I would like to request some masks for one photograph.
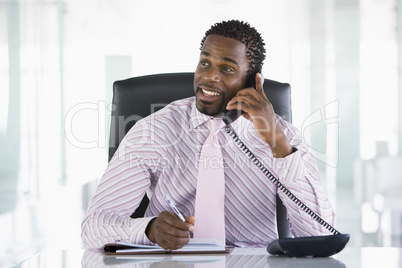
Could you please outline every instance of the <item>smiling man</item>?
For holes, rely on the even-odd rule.
[[[196,100],[196,106],[199,111],[207,115],[214,116],[220,114],[227,104],[237,93],[241,89],[245,88],[247,79],[250,74],[248,61],[246,57],[246,45],[236,40],[231,38],[213,34],[208,36],[205,40],[201,49],[200,59],[195,74],[194,81],[194,85]]]
[[[194,76],[194,97],[175,101],[156,113],[140,121],[128,132],[106,170],[91,201],[82,226],[82,238],[86,248],[101,248],[104,244],[119,241],[128,241],[132,243],[149,244],[155,243],[166,249],[178,249],[188,243],[191,233],[198,231],[194,225],[196,212],[197,174],[202,157],[201,149],[209,134],[211,122],[221,117],[224,110],[243,110],[242,116],[231,124],[239,137],[285,186],[330,224],[334,223],[334,213],[323,190],[314,157],[302,144],[300,133],[297,129],[277,116],[263,90],[261,72],[265,54],[264,43],[259,33],[247,23],[234,20],[215,24],[206,33],[202,40],[200,57]],[[330,234],[290,200],[251,162],[221,128],[216,135],[224,161],[224,224],[227,246],[252,247],[265,247],[277,237],[275,212],[277,192],[287,208],[291,230],[294,236],[304,236]],[[144,217],[134,219],[130,217],[140,203],[145,191],[151,199]],[[167,192],[185,218],[185,222],[175,215],[163,197]],[[250,79],[255,81],[255,88],[247,86]],[[133,160],[132,154],[140,156]]]

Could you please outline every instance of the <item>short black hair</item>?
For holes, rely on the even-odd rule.
[[[265,45],[264,41],[261,36],[261,35],[255,28],[250,26],[249,24],[242,21],[234,20],[229,20],[214,24],[205,34],[201,42],[201,51],[207,37],[212,34],[217,35],[228,37],[237,40],[246,45],[246,56],[249,61],[249,68],[248,73],[253,74],[251,73],[261,72],[263,63],[265,59],[265,55],[266,51],[264,47]]]

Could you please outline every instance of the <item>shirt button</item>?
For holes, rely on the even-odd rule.
[[[276,167],[279,169],[282,169],[284,166],[284,159],[277,159],[276,163]]]

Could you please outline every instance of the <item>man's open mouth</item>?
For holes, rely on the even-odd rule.
[[[214,91],[210,91],[202,88],[200,88],[203,94],[204,95],[209,97],[212,96],[218,96],[222,94],[219,93]]]

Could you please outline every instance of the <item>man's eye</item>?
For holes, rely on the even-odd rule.
[[[200,61],[200,64],[203,66],[207,66],[208,64],[208,63],[204,61]]]
[[[226,72],[232,72],[235,71],[231,68],[227,67],[223,67],[222,70]]]

